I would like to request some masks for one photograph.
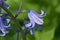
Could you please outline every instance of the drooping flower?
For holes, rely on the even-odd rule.
[[[31,26],[33,25],[28,21],[24,21],[24,23],[26,28],[24,30],[25,35],[29,29],[32,36],[34,33],[34,29],[32,28],[35,28]]]
[[[32,10],[31,9],[28,13],[28,18],[29,16],[30,21],[25,21],[24,23],[26,27],[25,32],[29,30],[30,30],[31,35],[35,34],[34,33],[34,28],[36,28],[40,30],[42,29],[42,27],[38,25],[43,25],[44,21],[43,22],[43,17],[46,16],[46,12],[45,14],[43,10],[41,10],[41,14],[39,14]]]
[[[8,33],[10,32],[6,30],[8,29],[11,29],[11,25],[9,24],[10,20],[11,19],[6,18],[6,14],[2,14],[4,15],[0,16],[0,31],[3,33],[0,33],[0,36],[4,36]]]
[[[0,4],[1,4],[8,9],[9,8],[9,4],[8,6],[4,1],[5,0],[0,0]]]
[[[4,1],[6,0],[0,0],[0,4],[4,6],[5,8],[9,9],[9,5],[7,5]],[[0,7],[0,14],[2,11],[1,12],[2,8]]]

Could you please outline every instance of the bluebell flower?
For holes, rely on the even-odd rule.
[[[0,4],[4,6],[5,8],[9,9],[9,5],[8,5],[3,1],[5,0],[0,0]],[[2,9],[0,6],[0,14]]]
[[[31,35],[34,35],[34,27],[32,27],[31,23],[28,21],[24,21],[24,23],[26,27],[24,30],[25,35],[27,32],[28,31],[30,31]]]
[[[46,12],[45,14],[43,10],[41,10],[41,14],[39,14],[32,10],[29,11],[28,12],[28,16],[30,20],[31,21],[25,21],[24,23],[26,27],[25,32],[29,30],[30,30],[31,35],[35,34],[34,33],[34,28],[38,28],[36,29],[41,30],[42,28],[42,27],[38,25],[43,25],[44,21],[43,22],[43,17],[46,16]]]
[[[9,8],[9,4],[8,6],[4,1],[5,0],[0,0],[0,4],[1,4],[8,9]]]
[[[12,27],[11,26],[10,23],[9,25],[10,19],[6,18],[6,15],[4,13],[1,17],[0,15],[0,31],[3,33],[0,33],[0,36],[4,36],[8,33],[10,32],[6,30]]]

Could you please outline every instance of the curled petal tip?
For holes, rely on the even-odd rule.
[[[41,14],[40,15],[44,17],[45,15],[46,17],[46,13],[42,10],[41,9]]]
[[[28,28],[31,26],[31,23],[27,21],[24,21],[25,26]]]
[[[8,24],[10,21],[10,19],[6,19],[7,21]]]
[[[34,30],[32,28],[30,31],[31,36],[32,35],[34,35]]]
[[[0,36],[5,36],[7,34],[0,34]]]
[[[42,11],[41,9],[41,14],[39,15],[43,15],[44,13],[43,9]]]

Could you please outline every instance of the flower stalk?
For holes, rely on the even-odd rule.
[[[20,26],[20,23],[16,20],[18,19],[15,19],[11,12],[2,5],[0,3],[0,7],[4,9],[11,18],[11,21],[12,19],[17,26],[19,30],[20,29],[21,34],[22,38],[22,40],[26,40],[26,38],[24,32]]]

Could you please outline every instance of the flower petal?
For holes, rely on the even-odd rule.
[[[32,29],[35,25],[35,23],[32,17],[31,18],[31,14],[28,14],[28,16],[32,25],[31,27]]]
[[[6,29],[1,29],[2,33],[8,34],[7,33],[10,31],[6,31]]]
[[[39,29],[37,30],[42,30],[42,26],[41,26],[37,24],[35,24],[35,28]]]
[[[6,18],[7,14],[3,14],[1,17],[2,23],[6,26],[8,26],[9,22],[8,24],[9,20]]]
[[[7,26],[4,25],[4,28],[7,28],[12,26],[10,24]]]
[[[43,10],[41,10],[41,12],[40,16],[44,17],[45,15],[46,17],[46,12],[45,14]]]
[[[4,1],[5,0],[0,0],[0,4],[1,4],[6,8],[8,9],[9,8],[9,4],[8,6]]]
[[[35,14],[31,15],[33,19],[35,22],[36,23],[42,25],[44,23],[43,20],[44,19],[41,19],[35,15],[33,15]]]
[[[3,0],[0,0],[0,4],[2,4]]]
[[[41,15],[36,12],[32,10],[28,13],[33,14],[39,17],[41,17],[39,16]]]
[[[42,25],[44,23],[42,18],[41,20],[34,12],[30,12],[28,15],[31,20],[38,24]]]
[[[10,19],[6,19],[7,21],[8,24],[10,21]]]
[[[27,21],[24,21],[25,26],[28,28],[31,26],[31,23]]]
[[[34,35],[34,29],[30,29],[30,34],[33,35]]]
[[[7,34],[3,33],[5,34],[0,34],[0,36],[5,36]]]
[[[9,5],[8,5],[4,2],[3,1],[3,6],[8,9],[9,9]]]
[[[28,13],[33,14],[40,18],[45,17],[41,15],[43,14],[38,14],[38,13],[32,10]],[[42,12],[42,11],[41,10],[41,12]]]

